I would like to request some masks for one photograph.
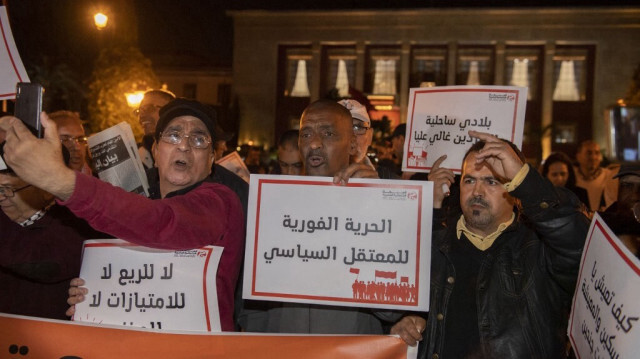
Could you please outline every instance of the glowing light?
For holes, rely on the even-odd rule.
[[[94,16],[94,22],[97,29],[100,30],[104,29],[107,26],[108,18],[105,14],[101,13],[96,13]]]

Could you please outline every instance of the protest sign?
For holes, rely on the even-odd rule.
[[[640,303],[638,299],[640,292],[640,262],[618,239],[606,225],[600,216],[596,213],[592,221],[584,247],[568,330],[570,341],[578,358],[635,358],[640,348]]]
[[[19,82],[30,82],[28,75],[24,67],[18,52],[11,30],[5,6],[0,6],[0,28],[2,39],[0,49],[0,100],[14,99],[16,95],[16,84]]]
[[[215,162],[221,166],[232,172],[241,178],[248,183],[250,178],[250,173],[244,162],[237,151],[234,151]]]
[[[433,182],[389,180],[350,179],[347,186],[334,185],[330,177],[316,177],[251,175],[243,292],[243,298],[291,302],[324,304],[344,306],[414,310],[428,310]]]
[[[98,323],[158,329],[208,331],[220,331],[220,325],[216,286],[216,273],[223,247],[208,246],[198,249],[179,251],[158,250],[134,245],[120,240],[85,240],[80,277],[84,279],[89,292],[85,301],[76,305],[76,312],[72,320]]]
[[[521,148],[527,96],[527,88],[502,86],[447,86],[429,88],[410,88],[410,94],[402,166],[402,171],[419,172],[429,172],[437,158],[446,154],[447,158],[441,167],[450,168],[455,174],[460,174],[462,161],[466,151],[475,141],[467,132],[471,130],[489,133],[510,141]]]
[[[285,359],[319,359],[330,358],[353,359],[365,358],[376,359],[415,359],[417,355],[417,347],[408,347],[401,339],[392,336],[372,335],[284,335],[240,333],[205,333],[156,331],[145,329],[121,328],[110,326],[98,326],[94,324],[51,320],[0,314],[0,358],[90,358],[94,359],[129,358],[220,358],[247,359],[262,358]]]

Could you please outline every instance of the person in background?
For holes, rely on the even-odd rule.
[[[151,198],[128,192],[97,179],[66,168],[61,159],[61,151],[56,127],[44,112],[41,116],[45,134],[43,139],[38,139],[15,117],[0,117],[0,126],[6,131],[5,160],[23,181],[55,195],[59,204],[63,205],[77,216],[86,220],[95,229],[136,244],[160,249],[183,250],[215,245],[224,248],[215,278],[221,327],[223,331],[234,331],[234,293],[243,256],[244,236],[244,214],[238,197],[226,186],[210,181],[209,177],[214,160],[212,143],[216,138],[215,114],[212,109],[196,101],[176,98],[162,108],[155,132],[156,144],[153,149],[158,175],[156,180],[150,183]],[[72,304],[84,299],[86,288],[71,288],[70,292],[76,296],[70,299]],[[73,280],[72,285],[80,285],[82,280]]]
[[[602,159],[602,155],[600,147],[597,143],[591,140],[587,140],[582,142],[577,149],[576,158],[578,164],[575,168],[576,178],[576,186],[586,189],[588,193],[589,199],[588,206],[591,211],[603,211],[617,199],[617,181],[612,179],[617,171],[601,167]]]
[[[599,213],[607,224],[633,254],[640,258],[640,163],[628,163],[622,165],[618,173],[615,177],[619,180],[619,187],[617,200],[603,212]]]
[[[58,111],[50,114],[49,117],[57,126],[60,140],[65,147],[69,152],[70,157],[68,165],[72,169],[87,174],[93,173],[87,161],[87,139],[82,121],[77,113],[69,111]]]
[[[278,166],[279,170],[277,174],[290,175],[303,175],[303,165],[298,145],[299,130],[288,130],[281,135],[278,142],[277,153]]]
[[[133,111],[143,129],[144,135],[139,150],[139,154],[144,166],[148,169],[153,167],[154,162],[152,154],[152,148],[154,141],[154,134],[157,122],[159,118],[159,109],[175,98],[174,94],[168,91],[160,89],[154,89],[146,91],[138,108]]]
[[[572,191],[584,205],[588,208],[589,200],[587,191],[583,188],[576,186],[576,177],[573,166],[569,157],[565,154],[561,152],[556,152],[547,157],[542,164],[541,171],[542,176],[550,180],[552,184],[557,187],[565,187]]]

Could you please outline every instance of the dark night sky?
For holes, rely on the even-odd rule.
[[[118,30],[124,30],[128,22],[137,29],[139,48],[157,65],[224,67],[231,67],[233,31],[231,18],[226,16],[225,11],[252,9],[279,10],[390,9],[400,9],[442,7],[500,7],[567,6],[605,6],[640,5],[640,1],[620,0],[573,1],[545,0],[532,1],[476,0],[370,0],[366,1],[274,0],[110,0],[6,0],[13,33],[23,61],[28,68],[45,63],[46,58],[49,64],[67,63],[82,78],[87,78],[99,47],[117,37],[107,31],[100,33],[93,27],[92,13],[97,9],[105,6],[113,11],[120,11],[119,18],[111,19]]]

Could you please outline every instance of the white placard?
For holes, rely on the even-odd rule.
[[[5,6],[0,6],[0,23],[2,39],[0,49],[0,100],[15,99],[16,93],[16,84],[19,82],[30,82],[29,78],[21,60],[14,41],[10,25]]]
[[[640,300],[640,262],[623,244],[606,225],[600,216],[596,212],[591,224],[583,252],[568,330],[570,340],[578,358],[636,358],[640,349]]]
[[[527,88],[506,86],[445,86],[428,88],[411,88],[409,101],[402,170],[413,172],[430,172],[434,162],[441,156],[446,154],[447,158],[442,167],[448,168],[460,175],[462,161],[465,153],[475,140],[469,136],[468,131],[471,130],[490,133],[513,143],[521,149],[527,96]]]
[[[166,330],[179,330],[217,332],[221,331],[216,286],[216,274],[223,248],[215,246],[208,246],[198,249],[179,251],[160,250],[139,246],[120,240],[85,240],[80,277],[84,279],[89,292],[84,302],[76,305],[76,312],[72,320],[108,324]]]
[[[244,277],[243,298],[253,299],[359,307],[417,310],[428,311],[431,241],[432,201],[433,182],[417,181],[350,179],[347,186],[334,185],[330,177],[251,175]]]

